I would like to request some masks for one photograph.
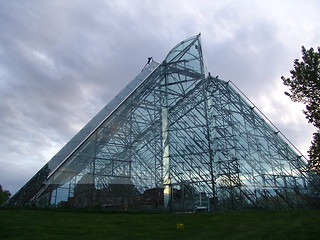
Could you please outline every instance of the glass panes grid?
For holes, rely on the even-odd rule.
[[[170,51],[164,62],[159,65],[153,62],[109,104],[79,133],[63,149],[29,181],[8,203],[14,205],[26,205],[86,207],[100,206],[109,209],[129,209],[187,211],[202,211],[233,210],[253,208],[265,209],[302,208],[307,206],[304,196],[308,190],[309,177],[305,171],[305,163],[302,159],[259,112],[228,82],[206,75],[202,58],[200,36],[197,35],[182,42]]]

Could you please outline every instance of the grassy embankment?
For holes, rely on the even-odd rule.
[[[97,240],[102,239],[126,239],[130,240],[159,239],[169,240],[190,239],[194,240],[201,239],[215,239],[219,240],[228,239],[264,239],[279,239],[283,240],[288,239],[320,239],[320,210],[269,211],[251,211],[216,213],[186,214],[154,213],[116,213],[91,211],[16,209],[12,210],[0,209],[0,239],[37,239],[41,240],[52,239],[59,240],[66,239],[70,240],[91,239]],[[177,229],[177,224],[183,223],[184,229]]]

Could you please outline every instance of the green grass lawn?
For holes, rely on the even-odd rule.
[[[39,239],[43,240],[48,239],[52,239],[59,240],[66,239],[70,240],[75,239],[96,239],[137,239],[141,240],[154,239],[176,240],[183,239],[215,239],[219,240],[228,239],[264,239],[282,239],[320,239],[320,210],[265,211],[251,211],[216,213],[179,214],[167,213],[116,213],[92,211],[77,211],[17,209],[12,210],[0,209],[0,239]],[[179,223],[185,224],[183,229],[176,229]]]

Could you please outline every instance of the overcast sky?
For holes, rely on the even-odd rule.
[[[291,101],[283,92],[287,89],[282,85],[281,76],[288,76],[295,58],[301,58],[301,46],[314,47],[320,46],[320,0],[270,0],[266,1],[234,0],[197,0],[193,1],[183,0],[67,0],[0,0],[0,184],[13,194],[18,190],[104,106],[132,79],[138,74],[146,63],[149,56],[160,62],[164,59],[168,51],[179,42],[200,32],[208,71],[214,76],[219,75],[221,79],[233,81],[274,123],[306,156],[315,129],[307,121],[302,113],[303,105]]]

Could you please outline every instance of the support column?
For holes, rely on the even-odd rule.
[[[205,106],[205,111],[206,123],[208,142],[209,149],[210,167],[210,171],[211,179],[213,202],[212,201],[213,207],[212,205],[210,211],[215,211],[217,210],[216,195],[216,185],[215,181],[218,173],[217,171],[217,167],[218,157],[216,150],[217,150],[217,138],[215,128],[214,130],[215,125],[215,121],[214,116],[215,118],[214,109],[214,105],[211,94],[208,90],[208,84],[209,83],[205,82],[203,86],[204,86]],[[213,80],[209,77],[204,80],[204,81],[211,81]]]
[[[168,208],[169,201],[170,199],[171,192],[170,165],[170,150],[169,137],[168,116],[168,108],[163,108],[162,111],[162,145],[163,151],[162,155],[163,165],[163,175],[164,195],[164,209]]]
[[[164,209],[168,209],[169,205],[170,198],[171,192],[171,186],[170,165],[170,151],[169,130],[169,112],[168,105],[167,76],[166,65],[164,62],[164,77],[161,83],[161,91],[162,119],[162,151],[163,171],[163,175],[164,197]]]

